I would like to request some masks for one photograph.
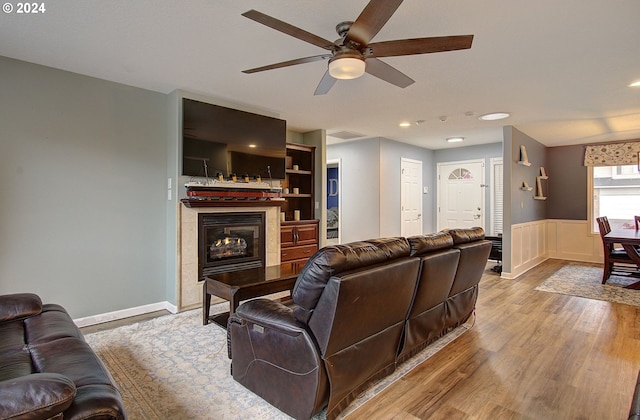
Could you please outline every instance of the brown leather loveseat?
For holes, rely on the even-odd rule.
[[[475,309],[479,283],[491,249],[491,242],[485,240],[482,228],[459,229],[407,238],[384,238],[323,248],[310,258],[297,280],[292,292],[292,302],[286,304],[266,299],[258,299],[242,303],[228,322],[229,349],[234,379],[295,419],[309,418],[327,406],[327,419],[334,419],[368,385],[394,371],[397,364],[415,354],[468,319]]]
[[[22,294],[0,295],[0,419],[126,419],[121,396],[111,376],[101,361],[85,341],[81,333],[63,307],[55,304],[43,304],[36,294],[24,293]]]

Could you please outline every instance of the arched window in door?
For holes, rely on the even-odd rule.
[[[458,168],[454,170],[449,174],[448,179],[452,180],[457,179],[472,179],[474,178],[472,173],[468,170],[464,168]]]

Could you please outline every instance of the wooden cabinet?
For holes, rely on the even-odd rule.
[[[287,143],[286,176],[282,186],[286,189],[283,193],[285,200],[282,204],[281,210],[285,215],[285,221],[281,221],[281,265],[291,265],[293,269],[301,269],[308,259],[318,250],[319,242],[319,221],[314,219],[315,213],[314,179],[315,165],[315,147],[301,144]],[[295,215],[299,211],[300,220],[295,220]]]
[[[319,225],[318,220],[308,220],[304,221],[297,221],[281,222],[281,264],[294,265],[304,265],[309,257],[311,257],[318,249],[318,239]]]

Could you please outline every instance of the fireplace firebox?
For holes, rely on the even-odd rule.
[[[251,268],[258,268],[265,267],[265,215],[259,212],[245,213],[235,213],[201,213],[198,217],[198,255],[199,281],[212,274],[234,271]]]

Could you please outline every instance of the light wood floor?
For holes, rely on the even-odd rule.
[[[451,344],[348,416],[347,420],[366,419],[571,419],[627,419],[637,375],[640,368],[640,307],[598,301],[544,292],[534,291],[535,287],[567,262],[559,260],[548,260],[515,280],[500,279],[497,274],[487,270],[481,282],[474,326]],[[160,312],[81,329],[86,333],[131,323],[165,314]]]
[[[498,275],[488,270],[481,281],[475,324],[470,330],[350,415],[348,419],[626,419],[640,366],[640,307],[624,305],[537,291],[533,289],[563,265],[566,261],[548,260],[515,280],[500,279]]]

